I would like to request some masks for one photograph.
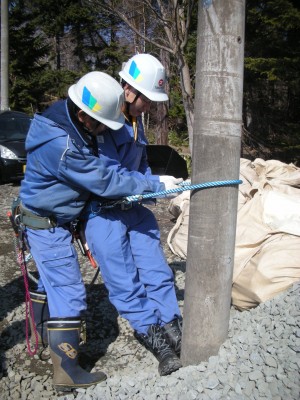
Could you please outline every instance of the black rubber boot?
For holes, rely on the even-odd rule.
[[[29,319],[31,331],[31,342],[35,344],[36,341],[34,332],[36,331],[38,339],[38,345],[43,347],[43,348],[47,347],[48,343],[47,324],[49,317],[49,310],[47,301],[47,297],[45,293],[36,292],[30,291],[30,296],[32,304],[34,320],[33,321],[31,315],[29,315]]]
[[[168,375],[182,367],[182,365],[179,359],[169,344],[164,336],[162,329],[157,325],[151,325],[148,330],[147,335],[141,334],[135,332],[135,336],[139,341],[142,344],[150,351],[152,352],[159,362],[158,372],[162,376]]]
[[[61,391],[68,391],[80,387],[84,388],[99,383],[107,378],[103,372],[98,372],[90,373],[86,371],[79,366],[78,359],[79,344],[80,340],[81,320],[77,318],[68,318],[64,319],[50,319],[48,322],[48,337],[52,362],[54,371],[53,384],[56,390]]]
[[[181,350],[182,330],[182,318],[177,318],[162,327],[162,330],[167,341],[175,352],[178,357],[180,357]]]

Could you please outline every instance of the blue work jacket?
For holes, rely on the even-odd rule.
[[[20,196],[24,206],[40,216],[54,216],[59,224],[67,223],[77,218],[80,214],[91,193],[96,196],[115,199],[130,195],[165,190],[164,184],[160,183],[158,178],[149,178],[141,173],[136,176],[135,172],[123,174],[122,171],[110,167],[107,157],[95,156],[92,146],[80,132],[71,119],[66,99],[53,104],[43,115],[36,114],[31,124],[26,141],[27,161],[25,176],[21,184]]]
[[[125,175],[131,175],[138,177],[142,174],[148,179],[154,181],[159,182],[159,175],[152,175],[151,170],[148,164],[146,150],[146,146],[148,142],[145,136],[141,118],[139,117],[137,121],[138,135],[137,133],[137,139],[134,141],[132,124],[126,120],[125,125],[117,131],[107,130],[104,134],[97,137],[100,157],[105,157],[107,166]]]

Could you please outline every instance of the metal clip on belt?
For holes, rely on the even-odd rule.
[[[42,217],[37,215],[33,213],[29,210],[25,208],[22,204],[20,204],[19,209],[20,209],[20,213],[17,218],[17,222],[22,224],[32,229],[48,229],[53,228],[57,226],[57,224],[54,218],[52,217]]]
[[[120,206],[121,210],[126,211],[130,209],[134,206],[133,203],[134,202],[125,201],[121,203]]]

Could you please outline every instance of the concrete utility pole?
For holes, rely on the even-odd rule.
[[[8,22],[8,0],[1,0],[1,110],[9,110],[9,91],[8,89],[9,85],[8,81],[9,71],[8,67],[9,63],[9,45]]]
[[[199,0],[195,113],[192,160],[192,183],[239,179],[240,151],[242,120],[245,0]],[[236,226],[238,186],[229,186],[193,191],[191,197],[188,242],[182,352],[181,358],[184,365],[197,364],[218,353],[219,347],[227,339],[229,321]]]

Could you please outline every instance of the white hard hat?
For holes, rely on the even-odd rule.
[[[122,113],[122,106],[124,102],[124,91],[121,86],[117,81],[107,74],[99,71],[93,71],[85,75],[75,84],[70,87],[68,91],[68,94],[71,100],[82,110],[88,115],[114,130],[120,129],[125,123],[124,115]]]
[[[164,87],[166,79],[165,69],[161,63],[153,56],[149,54],[137,54],[130,59],[119,73],[122,79],[137,90],[153,101],[159,102],[168,100],[168,96],[165,92]]]

